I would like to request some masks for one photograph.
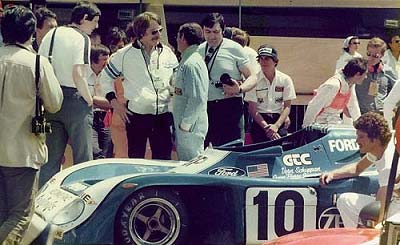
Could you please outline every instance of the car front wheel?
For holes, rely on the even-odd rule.
[[[172,191],[166,190],[148,189],[135,193],[124,201],[120,208],[116,218],[116,236],[117,244],[129,244],[152,245],[173,245],[183,244],[188,226],[187,212],[178,194]]]

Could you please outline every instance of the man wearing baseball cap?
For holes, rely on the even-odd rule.
[[[251,129],[251,133],[254,143],[277,139],[287,134],[287,131],[284,127],[284,123],[290,113],[291,102],[296,98],[295,90],[292,79],[287,75],[276,69],[279,61],[277,50],[270,45],[264,44],[259,47],[257,59],[261,68],[256,74],[257,84],[255,88],[246,93],[245,99],[249,104],[249,111],[254,120]]]

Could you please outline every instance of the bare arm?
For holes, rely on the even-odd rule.
[[[330,183],[332,180],[345,178],[357,176],[359,175],[373,163],[368,160],[365,155],[358,163],[350,164],[337,169],[330,172],[324,173],[320,176],[320,182],[322,185],[326,185]]]
[[[74,65],[73,68],[73,79],[76,87],[78,91],[88,104],[91,107],[93,103],[93,99],[89,90],[87,80],[86,81],[88,65],[84,64],[80,64],[78,65]]]

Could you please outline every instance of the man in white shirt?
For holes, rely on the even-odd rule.
[[[87,74],[90,68],[90,41],[89,36],[93,30],[98,27],[98,23],[101,13],[95,4],[87,2],[81,2],[76,5],[72,11],[70,25],[52,29],[45,36],[39,49],[39,54],[48,57],[52,64],[63,91],[64,97],[64,102],[60,111],[54,114],[49,112],[47,117],[53,126],[53,132],[48,137],[46,142],[49,148],[49,156],[48,163],[40,170],[39,185],[41,186],[60,170],[62,160],[68,139],[70,139],[73,155],[74,164],[80,163],[93,159],[92,148],[92,123],[93,115],[92,108],[93,100],[87,84]]]
[[[359,117],[354,124],[357,136],[357,142],[360,148],[360,152],[365,154],[359,162],[347,165],[332,171],[325,173],[320,176],[320,184],[327,185],[333,180],[358,176],[372,165],[375,165],[378,173],[379,188],[375,197],[357,193],[344,193],[340,195],[337,201],[337,206],[343,221],[344,227],[357,227],[359,222],[359,214],[363,207],[375,201],[381,201],[381,206],[379,220],[382,220],[384,208],[387,187],[393,156],[395,148],[393,142],[392,135],[387,122],[380,114],[373,112],[367,112]],[[389,210],[388,216],[393,215],[400,207],[399,201],[392,201]]]
[[[253,122],[251,128],[251,134],[254,143],[277,139],[287,134],[284,124],[290,113],[291,102],[296,98],[295,90],[292,79],[287,75],[276,69],[279,61],[277,50],[273,47],[267,44],[259,46],[257,59],[261,68],[256,74],[257,84],[255,88],[246,93],[245,99],[249,104],[249,112],[253,118]]]

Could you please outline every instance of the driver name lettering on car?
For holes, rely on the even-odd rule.
[[[311,157],[309,153],[305,153],[301,154],[290,154],[283,156],[283,160],[282,158],[284,164],[289,167],[296,166],[308,165],[312,165]]]
[[[354,139],[343,139],[329,140],[328,143],[330,151],[331,152],[340,151],[338,152],[351,151],[355,151],[359,149],[359,147],[357,143],[356,144],[356,139],[352,138]]]

